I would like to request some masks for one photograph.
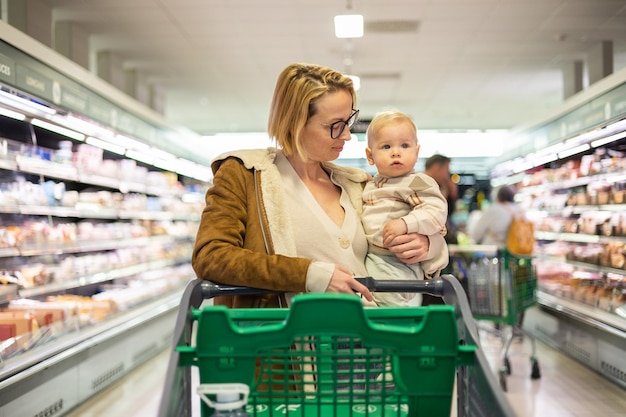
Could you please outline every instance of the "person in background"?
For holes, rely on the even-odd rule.
[[[192,265],[197,277],[225,284],[273,290],[270,294],[215,297],[215,303],[235,307],[287,307],[292,294],[306,292],[358,293],[368,301],[372,300],[372,293],[354,277],[366,276],[365,259],[368,247],[361,221],[363,187],[370,177],[365,171],[332,163],[340,154],[346,142],[351,139],[350,129],[358,116],[355,91],[351,79],[332,69],[319,65],[295,63],[288,66],[279,74],[271,104],[267,131],[280,148],[254,149],[229,152],[215,158],[211,165],[214,174],[213,185],[208,189],[192,255]],[[411,264],[430,259],[446,245],[443,237],[437,235],[429,237],[415,233],[398,236],[388,244],[389,249],[403,262]]]
[[[431,259],[416,264],[408,265],[398,260],[386,247],[396,237],[412,231],[424,235],[446,235],[447,203],[434,179],[423,173],[415,173],[414,168],[417,161],[420,147],[417,137],[417,128],[409,116],[399,111],[386,111],[376,115],[371,122],[366,133],[368,145],[366,155],[369,164],[376,166],[377,172],[372,181],[366,184],[363,194],[363,208],[362,221],[369,244],[369,251],[365,263],[368,273],[376,279],[395,280],[421,280],[438,276],[447,265],[449,260],[447,246]],[[379,306],[408,305],[409,301],[416,298],[415,304],[421,304],[421,296],[414,293],[374,293],[373,298]]]
[[[451,160],[449,157],[439,154],[434,154],[425,160],[424,172],[435,180],[439,186],[444,197],[449,201],[455,201],[458,197],[458,185],[451,180],[450,167]]]
[[[455,209],[458,196],[458,185],[452,181],[450,170],[451,158],[440,154],[435,154],[426,159],[424,172],[435,180],[439,186],[442,194],[446,198],[448,205],[448,211],[447,232],[445,238],[446,242],[450,244],[457,244],[457,230],[456,226],[452,221],[452,215]]]
[[[444,238],[447,244],[455,244],[458,242],[457,237],[457,229],[452,219],[458,197],[458,185],[452,181],[450,170],[451,158],[440,154],[434,154],[425,160],[424,173],[433,178],[438,184],[443,195],[446,199],[448,204],[448,212],[446,228],[447,232]],[[443,300],[439,297],[432,296],[427,294],[423,294],[422,299],[422,305],[443,304]]]
[[[470,236],[471,240],[478,244],[495,245],[502,247],[506,245],[508,230],[514,216],[519,210],[514,202],[515,190],[509,186],[503,186],[497,189],[495,200],[484,212],[472,228]]]

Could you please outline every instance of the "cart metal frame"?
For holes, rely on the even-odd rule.
[[[442,297],[446,305],[455,306],[452,310],[456,324],[459,345],[474,346],[476,349],[466,349],[470,360],[455,367],[456,387],[456,408],[458,417],[514,417],[515,414],[500,387],[481,348],[477,328],[471,312],[465,292],[456,278],[449,274],[436,279],[425,281],[378,281],[371,278],[359,278],[371,291],[390,292],[420,292]],[[214,284],[206,280],[196,279],[189,283],[182,297],[174,333],[174,340],[167,370],[158,416],[163,417],[192,417],[192,401],[200,401],[194,393],[190,367],[186,365],[180,347],[188,347],[193,345],[192,337],[194,321],[194,309],[198,309],[206,299],[221,295],[260,294],[272,292],[267,290]],[[413,407],[407,415],[407,408],[393,412],[385,411],[384,416],[407,416],[411,417],[423,415]],[[418,308],[425,315],[429,309],[436,309],[440,306],[429,307],[403,307],[405,313]],[[371,413],[366,408],[352,415],[381,415]]]

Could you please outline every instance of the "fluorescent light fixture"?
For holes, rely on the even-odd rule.
[[[125,148],[116,144],[113,144],[94,137],[87,137],[85,141],[88,144],[119,155],[124,155],[126,150]]]
[[[353,83],[354,88],[355,92],[359,90],[361,85],[360,78],[360,77],[355,75],[351,75],[345,74],[345,76],[351,79]]]
[[[22,121],[25,120],[26,116],[24,114],[8,109],[0,107],[0,115],[1,115],[18,120]]]
[[[154,157],[150,155],[130,149],[126,151],[125,156],[126,156],[139,162],[146,163],[144,164],[152,165],[154,161]]]
[[[35,118],[31,120],[31,124],[42,128],[62,135],[79,141],[85,141],[85,135],[63,127]]]
[[[532,162],[524,161],[518,165],[515,166],[513,170],[513,172],[517,174],[518,173],[524,172],[535,167],[535,166]]]
[[[154,166],[161,169],[172,172],[176,172],[176,170],[178,166],[178,160],[174,159],[175,160],[166,160],[158,159],[153,162]]]
[[[558,157],[561,159],[580,153],[590,149],[590,145],[588,144],[583,144],[570,149],[568,149],[558,153]]]
[[[596,140],[592,142],[591,143],[591,147],[595,148],[615,141],[623,138],[626,137],[626,132],[619,132],[621,133],[614,134],[601,139]]]
[[[197,164],[188,160],[180,158],[178,160],[178,164],[175,169],[175,172],[179,174],[190,178],[194,178],[203,181],[209,181],[212,177],[212,173],[211,169],[205,166]]]
[[[150,147],[150,146],[137,140],[118,134],[114,137],[106,140],[119,145],[128,148],[140,151],[147,151]]]
[[[363,15],[336,15],[334,18],[335,30],[335,34],[337,38],[358,38],[363,36]]]
[[[578,144],[586,143],[598,136],[602,133],[599,128],[591,131],[583,133],[577,136],[568,139],[564,141],[564,145],[572,146]]]
[[[114,135],[112,131],[103,127],[71,115],[66,116],[56,115],[51,117],[48,119],[56,122],[74,130],[76,130],[88,136],[96,136],[102,138],[108,138]]]
[[[49,107],[18,96],[14,94],[9,93],[5,91],[0,90],[0,101],[6,104],[19,109],[28,113],[33,113],[39,116],[51,115],[56,113],[56,110]]]
[[[165,160],[171,160],[176,158],[176,156],[170,153],[157,148],[152,147],[147,150],[146,153],[151,155],[158,159]]]
[[[532,159],[533,163],[535,167],[547,164],[548,163],[555,161],[558,159],[558,155],[555,153],[551,154],[545,155],[539,155],[533,158]]]

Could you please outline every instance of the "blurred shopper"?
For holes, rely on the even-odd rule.
[[[508,231],[514,216],[520,210],[514,202],[515,190],[509,186],[503,186],[497,189],[495,200],[482,214],[478,221],[473,225],[470,236],[473,241],[478,244],[495,245],[502,247],[506,245]]]
[[[450,169],[451,159],[445,155],[439,154],[434,154],[425,161],[424,173],[435,179],[440,188],[441,192],[446,199],[448,204],[448,213],[446,227],[447,232],[444,238],[447,244],[454,244],[458,243],[456,226],[452,220],[452,216],[456,207],[456,202],[458,198],[458,185],[452,181]],[[422,305],[439,304],[444,304],[442,298],[426,294],[422,294]]]
[[[451,180],[450,166],[451,160],[449,157],[439,154],[435,154],[426,159],[424,172],[435,180],[438,184],[442,193],[446,199],[454,201],[458,198],[458,186]]]
[[[447,230],[445,237],[446,242],[450,244],[454,244],[458,243],[457,236],[457,228],[452,219],[458,197],[458,185],[452,181],[450,170],[451,158],[440,154],[435,154],[426,159],[424,173],[435,179],[441,191],[442,195],[446,198],[448,205],[448,213],[446,226]]]

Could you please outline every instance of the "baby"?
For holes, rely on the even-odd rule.
[[[371,122],[366,133],[368,144],[366,154],[369,164],[376,166],[378,173],[366,186],[363,193],[364,205],[362,219],[369,246],[369,250],[366,260],[366,267],[370,276],[380,280],[418,280],[436,277],[447,266],[449,258],[447,247],[431,259],[412,265],[408,265],[400,261],[385,247],[395,236],[414,232],[425,235],[446,234],[447,202],[434,179],[425,174],[414,171],[420,147],[417,137],[417,129],[413,121],[405,113],[394,111],[380,112]],[[374,293],[374,299],[379,306],[417,305],[421,304],[421,295],[414,293],[382,293]]]

